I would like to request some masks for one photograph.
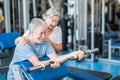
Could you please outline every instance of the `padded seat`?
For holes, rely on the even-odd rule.
[[[12,32],[8,33],[1,33],[0,36],[0,49],[3,50],[15,47],[15,43],[14,42],[16,38],[20,36],[21,35],[17,32]]]
[[[90,70],[83,70],[79,68],[69,67],[68,67],[63,64],[58,68],[53,68],[49,66],[50,67],[46,67],[46,69],[44,71],[40,70],[39,69],[29,73],[27,71],[28,68],[32,67],[32,65],[28,60],[24,60],[26,61],[23,61],[15,63],[15,64],[20,65],[21,68],[23,73],[24,73],[25,77],[29,80],[60,80],[60,79],[68,76],[74,79],[75,80],[109,80],[110,77],[111,79],[111,74],[103,72],[94,71]],[[46,57],[41,59],[39,60],[47,60],[50,58]],[[14,67],[12,68],[16,70]],[[18,72],[20,71],[15,71]]]
[[[25,60],[27,61],[24,61],[16,63],[17,64],[19,64],[25,76],[28,80],[58,80],[67,76],[70,74],[69,69],[63,64],[58,68],[54,68],[50,67],[50,66],[45,69],[46,70],[41,70],[39,69],[35,71],[29,73],[28,74],[27,69],[33,66],[32,65],[29,61]],[[39,59],[41,60],[45,60],[50,59],[46,57],[46,58]]]
[[[112,45],[110,46],[119,47],[120,47],[120,43],[116,43],[114,42],[110,44]]]
[[[81,68],[70,67],[70,66],[68,66],[69,70],[74,73],[72,73],[71,77],[75,78],[74,77],[78,79],[80,79],[80,77],[82,77],[82,80],[89,80],[92,79],[92,80],[95,79],[95,80],[109,80],[110,78],[112,78],[112,75],[110,73],[106,73],[106,72],[93,71],[93,70],[81,69]],[[75,74],[72,74],[75,73]],[[86,75],[86,78],[85,75]],[[90,77],[87,76],[90,76]],[[89,73],[87,74],[87,73]],[[84,74],[85,74],[85,75]],[[83,77],[82,76],[83,76]],[[90,78],[91,77],[91,78]]]
[[[3,63],[1,62],[5,62],[6,57],[8,57],[10,53],[6,53],[6,50],[10,49],[15,47],[15,43],[14,43],[16,38],[20,36],[21,35],[17,32],[11,32],[9,33],[1,33],[0,36],[0,66],[3,66]],[[7,60],[7,62],[8,62],[8,61]]]

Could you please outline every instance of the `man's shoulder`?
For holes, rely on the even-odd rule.
[[[49,45],[50,43],[51,42],[44,41],[44,42],[39,45]]]
[[[16,45],[16,48],[24,48],[22,49],[27,48],[29,47],[29,44],[26,44],[26,45],[20,42]]]

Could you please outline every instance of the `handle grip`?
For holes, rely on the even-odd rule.
[[[40,65],[40,66],[31,67],[27,69],[28,74],[29,73],[36,70],[40,69],[41,70],[45,70],[43,69],[47,66],[51,65],[50,64],[54,64],[54,61],[50,61],[49,64],[49,65],[45,65],[45,67],[44,66]]]

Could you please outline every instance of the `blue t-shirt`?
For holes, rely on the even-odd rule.
[[[11,65],[17,62],[23,61],[28,59],[31,58],[31,57],[36,55],[35,52],[30,45],[25,45],[21,43],[20,43],[16,46],[13,58],[9,66],[9,69],[7,77],[8,79],[6,80],[14,80],[13,73],[11,69]],[[41,57],[39,58],[46,56],[48,56],[50,54],[55,53],[54,49],[52,47],[49,42],[45,42],[35,45],[31,44],[37,52],[38,53],[38,57]]]

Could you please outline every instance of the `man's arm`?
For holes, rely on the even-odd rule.
[[[49,58],[54,60],[56,62],[63,63],[68,60],[71,59],[75,59],[82,60],[80,59],[84,58],[84,53],[81,51],[76,51],[68,54],[62,55],[57,55],[56,53],[50,54],[48,56]]]
[[[40,60],[35,56],[32,56],[32,57],[28,59],[32,64],[34,66],[41,66],[39,65],[44,64],[45,66],[49,65],[51,60],[42,61],[38,61]]]
[[[41,66],[45,67],[49,65],[51,65],[51,67],[56,68],[60,66],[60,63],[59,62],[55,62],[51,64],[50,63],[52,60],[53,62],[53,59],[51,60],[52,59],[44,61],[39,61],[39,59],[35,56],[34,56],[28,59],[32,64],[34,66]]]

